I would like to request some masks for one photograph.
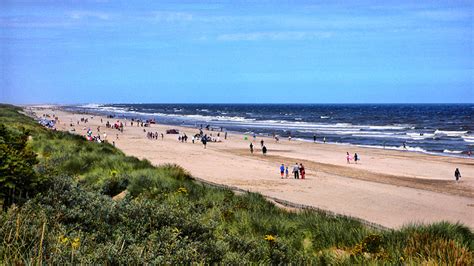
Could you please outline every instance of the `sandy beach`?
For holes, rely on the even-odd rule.
[[[187,169],[192,175],[212,182],[236,187],[292,202],[307,205],[366,220],[386,227],[397,228],[410,223],[429,223],[441,221],[460,222],[474,229],[474,159],[437,156],[410,152],[365,148],[347,145],[323,144],[282,139],[278,144],[271,138],[258,138],[254,143],[255,151],[252,155],[249,150],[250,136],[246,140],[244,135],[229,134],[226,141],[221,133],[221,143],[210,142],[205,150],[199,140],[193,144],[190,139],[185,143],[178,142],[178,135],[164,135],[164,139],[152,140],[148,139],[144,130],[153,132],[164,133],[167,129],[176,128],[190,137],[200,131],[196,129],[157,124],[153,124],[149,127],[130,126],[130,120],[120,120],[126,125],[123,132],[105,127],[106,122],[114,123],[117,119],[81,114],[69,113],[50,106],[26,107],[40,117],[44,114],[55,115],[60,118],[56,128],[84,136],[89,127],[95,136],[99,125],[101,136],[105,131],[109,142],[115,141],[116,146],[128,155],[149,160],[154,164],[175,163]],[[292,179],[291,168],[295,163],[303,163],[306,169],[306,179]],[[280,179],[279,167],[282,163],[290,167],[290,179]],[[357,164],[346,162],[346,151],[353,155],[356,151],[362,160]],[[263,139],[269,152],[266,156],[262,155],[259,143]],[[461,170],[462,177],[460,182],[454,181],[454,171],[457,167]],[[77,123],[82,117],[89,119],[88,123]],[[217,132],[204,131],[215,136]]]

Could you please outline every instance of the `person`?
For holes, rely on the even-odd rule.
[[[284,164],[281,164],[280,169],[281,178],[283,179],[284,178],[285,168]]]
[[[250,151],[252,155],[253,153],[254,150],[253,149],[253,143],[250,143]]]
[[[164,138],[164,134],[162,132],[161,135],[162,141]]]
[[[115,148],[115,141],[113,141],[113,145]]]
[[[289,176],[289,172],[288,165],[285,170],[286,178],[290,177]]]
[[[206,149],[207,143],[207,138],[208,137],[204,136],[201,141],[202,141],[204,148],[205,149]]]
[[[351,157],[349,153],[347,151],[346,155],[347,163],[350,164]]]
[[[292,138],[290,134],[288,137],[288,141],[291,141]]]
[[[324,137],[323,140],[324,143],[326,143],[326,137]]]
[[[263,138],[260,142],[262,148],[264,146],[264,142]]]
[[[293,171],[294,177],[295,179],[299,179],[299,167],[298,163],[295,163],[294,167],[293,165]]]
[[[354,161],[356,165],[359,159],[358,155],[356,152],[354,155]]]
[[[225,132],[224,137],[225,141],[227,138],[227,134],[228,136],[227,132]]]
[[[267,151],[267,149],[265,145],[264,147],[263,145],[262,150],[263,155],[266,155]]]
[[[313,142],[316,142],[316,135],[313,135]]]
[[[461,177],[461,174],[458,168],[457,167],[454,174],[456,181],[457,183]]]
[[[300,167],[299,168],[301,179],[305,179],[305,169],[303,165],[301,164],[303,163],[300,163]]]
[[[256,134],[254,132],[253,137],[254,142],[256,139]]]
[[[406,149],[407,149],[406,146],[406,142],[403,142],[403,148]]]

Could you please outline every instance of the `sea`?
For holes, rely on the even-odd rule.
[[[417,152],[460,157],[468,157],[470,152],[474,152],[474,104],[83,104],[63,106],[64,109],[75,112],[92,113],[132,119],[153,119],[158,123],[191,127],[209,127],[215,130],[262,136],[278,136],[282,140],[286,140],[291,135],[292,139],[313,142],[316,136],[316,142],[322,142],[346,145]]]

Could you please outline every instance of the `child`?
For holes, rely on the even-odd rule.
[[[285,168],[284,164],[281,164],[280,168],[281,178],[283,179],[284,178],[284,174]]]
[[[289,170],[287,165],[285,172],[286,174],[286,178],[290,177],[289,176]]]

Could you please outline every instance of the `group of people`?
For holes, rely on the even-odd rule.
[[[266,155],[268,150],[266,146],[265,145],[263,140],[261,140],[261,150],[263,155]],[[253,154],[254,152],[254,146],[252,142],[251,141],[249,146],[250,150],[250,153]]]
[[[183,143],[186,142],[187,142],[188,138],[189,137],[185,134],[181,136],[178,136],[178,141]],[[193,144],[194,142],[194,136],[193,138]]]
[[[107,127],[105,128],[111,128],[116,129],[122,133],[123,133],[124,125],[121,121],[117,120],[113,125],[108,121],[107,121],[105,126]]]
[[[160,134],[157,132],[147,132],[147,138],[152,140],[155,139],[153,140],[158,140],[158,138]],[[161,138],[163,141],[164,137],[163,133],[161,133],[161,134]]]
[[[292,166],[292,174],[294,175],[294,179],[305,179],[305,169],[302,163],[298,164],[299,163],[294,163],[296,164]],[[289,178],[289,167],[284,165],[283,162],[280,167],[280,174],[282,179],[285,178]]]
[[[348,153],[350,152],[347,152],[346,155],[346,159],[348,164],[350,164],[350,161],[353,160],[354,160],[355,164],[357,164],[360,159],[359,155],[356,152],[353,157]]]

